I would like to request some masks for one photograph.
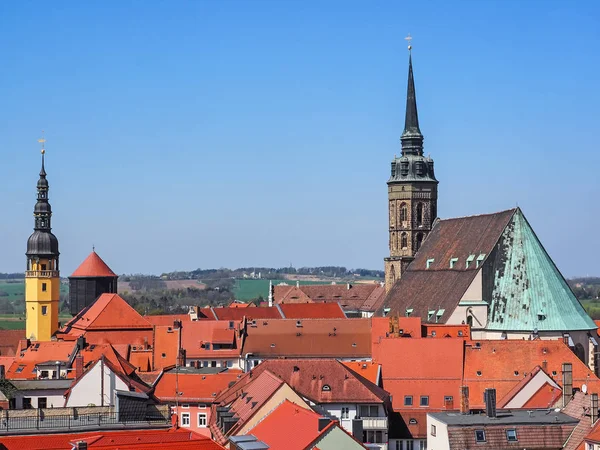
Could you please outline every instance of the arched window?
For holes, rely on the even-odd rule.
[[[400,221],[403,222],[407,221],[408,219],[408,212],[406,203],[402,203],[400,206]]]
[[[418,233],[416,236],[415,249],[417,252],[420,248],[423,240],[423,235],[422,233]]]
[[[396,279],[395,268],[392,264],[391,266],[390,273],[390,278],[392,286],[394,284],[395,284]]]
[[[391,233],[391,239],[390,237],[391,243],[391,249],[393,250],[397,250],[397,244],[396,233],[394,232]]]
[[[401,247],[402,249],[406,249],[408,246],[408,240],[407,233],[403,232],[401,235]]]
[[[422,203],[418,203],[416,207],[416,222],[417,226],[421,226],[423,223],[423,205]]]
[[[473,317],[474,316],[471,315],[467,316],[467,326],[468,324],[471,328],[473,325]]]

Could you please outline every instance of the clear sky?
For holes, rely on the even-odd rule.
[[[339,265],[382,269],[387,250],[387,186],[391,158],[400,151],[399,137],[403,127],[408,57],[404,37],[411,32],[419,114],[426,150],[435,160],[440,193],[439,215],[447,217],[494,212],[519,205],[565,276],[600,274],[599,199],[600,191],[600,2],[530,1],[221,1],[0,2],[0,271],[24,271],[26,239],[32,231],[35,188],[40,162],[38,137],[45,130],[54,233],[59,237],[63,275],[69,275],[94,246],[117,273],[152,273],[210,267]]]

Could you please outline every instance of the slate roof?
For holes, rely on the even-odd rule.
[[[70,277],[117,277],[117,276],[94,250],[92,251],[73,273]]]
[[[436,222],[408,269],[390,291],[376,314],[381,316],[384,308],[390,308],[390,314],[405,314],[407,308],[413,308],[412,315],[426,318],[430,309],[445,309],[444,313],[438,321],[442,323],[446,321],[477,274],[478,270],[475,261],[467,267],[466,262],[469,255],[488,255],[493,249],[516,209],[496,213],[441,220]],[[458,258],[457,264],[450,270],[450,258]],[[427,261],[433,259],[427,269]]]

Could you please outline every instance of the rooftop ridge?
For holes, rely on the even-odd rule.
[[[452,217],[446,218],[439,218],[437,222],[445,222],[455,220],[460,220],[464,219],[477,218],[491,216],[502,214],[510,212],[516,212],[520,207],[515,207],[495,212],[489,213],[485,213],[469,215]]]

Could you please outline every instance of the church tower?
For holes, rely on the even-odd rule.
[[[34,232],[29,238],[27,244],[27,267],[25,279],[26,329],[26,337],[35,341],[49,341],[58,328],[59,303],[60,295],[59,260],[58,241],[51,231],[51,207],[48,201],[48,184],[44,165],[45,151],[43,147],[45,140],[40,138],[42,145],[42,164],[39,179],[37,185],[37,202],[34,208]]]
[[[391,164],[391,176],[388,181],[389,237],[390,256],[385,259],[385,284],[387,293],[401,276],[414,257],[432,227],[433,222],[437,216],[437,181],[434,174],[434,163],[432,159],[423,155],[423,138],[419,126],[412,63],[411,47],[409,44],[409,66],[405,126],[401,138],[402,153],[400,157],[395,157]]]

